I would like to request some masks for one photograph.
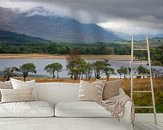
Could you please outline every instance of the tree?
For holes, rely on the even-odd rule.
[[[4,75],[4,79],[5,77],[7,82],[11,77],[15,76],[15,73],[14,72],[18,70],[16,67],[6,67],[4,71],[3,70]]]
[[[95,74],[95,78],[100,79],[101,77],[101,73],[103,73],[105,68],[109,65],[107,62],[103,61],[96,61],[93,65],[94,72]]]
[[[50,64],[49,63],[46,67],[45,65],[44,71],[45,69],[48,73],[52,74],[52,77],[55,78],[55,72],[57,72],[57,78],[59,78],[59,74],[58,74],[62,69],[63,68],[62,64],[58,63],[54,63]]]
[[[93,70],[93,64],[89,63],[87,63],[86,70],[86,79],[89,79],[90,80],[92,76]]]
[[[155,77],[159,77],[161,70],[162,69],[158,69],[152,68],[152,76]]]
[[[121,69],[117,69],[117,73],[120,75],[120,79],[121,79],[122,73],[123,73]]]
[[[142,74],[142,75],[150,73],[149,72],[149,70],[141,65],[137,68],[137,70],[138,74]],[[144,76],[143,77],[144,79]]]
[[[126,77],[126,75],[128,71],[128,68],[126,68],[122,66],[121,65],[120,69],[117,70],[118,74],[119,73],[121,79],[122,73],[124,76],[125,79]]]
[[[87,68],[87,64],[84,59],[82,59],[78,53],[79,52],[77,52],[74,50],[72,50],[70,54],[67,58],[67,63],[68,61],[67,68],[69,71],[69,75],[71,75],[71,79],[77,80],[78,79],[83,78],[83,75],[86,74]]]
[[[108,79],[109,79],[111,74],[114,74],[114,69],[110,67],[108,67],[108,66],[104,68],[104,72],[107,78]]]
[[[21,72],[24,79],[24,81],[26,81],[26,77],[30,74],[28,73],[36,73],[36,66],[32,63],[25,63],[27,64],[23,64],[23,65],[19,67],[18,71]]]

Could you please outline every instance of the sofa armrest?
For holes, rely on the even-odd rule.
[[[127,101],[125,105],[124,117],[121,119],[123,119],[131,123],[132,111],[132,102],[131,101]]]
[[[132,102],[131,101],[127,101],[125,105],[125,108],[124,115],[120,120],[119,124],[124,126],[128,129],[133,130],[133,129],[132,118],[131,120],[132,116],[132,110],[131,112],[132,106]]]
[[[132,102],[131,101],[127,101],[125,105],[124,117],[122,117],[126,120],[130,121],[131,123],[131,119],[132,115],[131,116],[132,112]],[[119,90],[119,94],[125,94],[124,90],[120,88]]]
[[[123,123],[125,123],[129,125],[129,126],[133,124],[131,124],[132,120],[132,101],[127,101],[124,107],[125,107],[124,114],[124,116],[122,117],[120,122]],[[120,88],[119,90],[119,94],[125,94],[124,90]]]

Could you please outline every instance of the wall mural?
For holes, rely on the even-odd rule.
[[[48,0],[1,0],[0,3],[0,80],[5,81],[10,80],[10,76],[22,80],[29,80],[34,79],[38,82],[79,82],[80,79],[93,81],[96,79],[108,79],[106,80],[122,79],[122,85],[125,91],[129,94],[130,92],[130,82],[131,68],[130,64],[131,46],[131,36],[134,35],[134,41],[137,46],[146,47],[145,34],[148,34],[149,39],[153,77],[156,100],[156,109],[158,113],[163,113],[163,53],[163,19],[162,8],[163,2],[160,0],[156,1],[148,0],[142,0],[141,2],[128,0],[122,0],[118,1],[114,0]],[[148,76],[135,76],[134,78],[137,89],[143,90],[150,86]],[[134,67],[134,73],[139,74],[149,74],[148,64],[143,65],[138,65]],[[134,58],[137,60],[147,60],[147,51],[137,51]],[[138,104],[144,103],[148,104],[148,100],[149,94],[139,95],[136,99],[140,103]],[[138,110],[138,112],[152,112],[149,110]]]

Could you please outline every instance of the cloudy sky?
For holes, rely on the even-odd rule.
[[[48,11],[42,12],[41,11],[42,15],[56,15],[72,17],[83,23],[95,23],[105,28],[113,31],[118,33],[137,34],[150,33],[154,34],[159,33],[163,33],[163,0],[0,0],[0,6],[2,7],[13,8],[18,8],[21,12],[25,12],[37,7],[42,7],[46,9]]]

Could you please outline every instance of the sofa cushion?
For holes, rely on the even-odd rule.
[[[0,88],[2,97],[1,101],[2,103],[13,102],[21,102],[30,101],[34,101],[34,99],[32,95],[33,88],[29,88],[27,89],[1,89]]]
[[[0,106],[0,117],[49,117],[54,116],[54,112],[53,108],[48,102],[42,101],[35,101],[31,102],[21,102],[5,103],[1,103]]]
[[[55,109],[55,116],[60,117],[112,117],[110,112],[105,110],[105,108],[101,106],[97,103],[92,101],[74,101],[72,102],[61,102],[56,104]]]
[[[37,100],[37,96],[36,85],[35,80],[28,81],[24,82],[23,81],[11,78],[10,78],[12,86],[13,86],[13,89],[22,89],[33,88],[33,90],[32,94],[35,100]]]

